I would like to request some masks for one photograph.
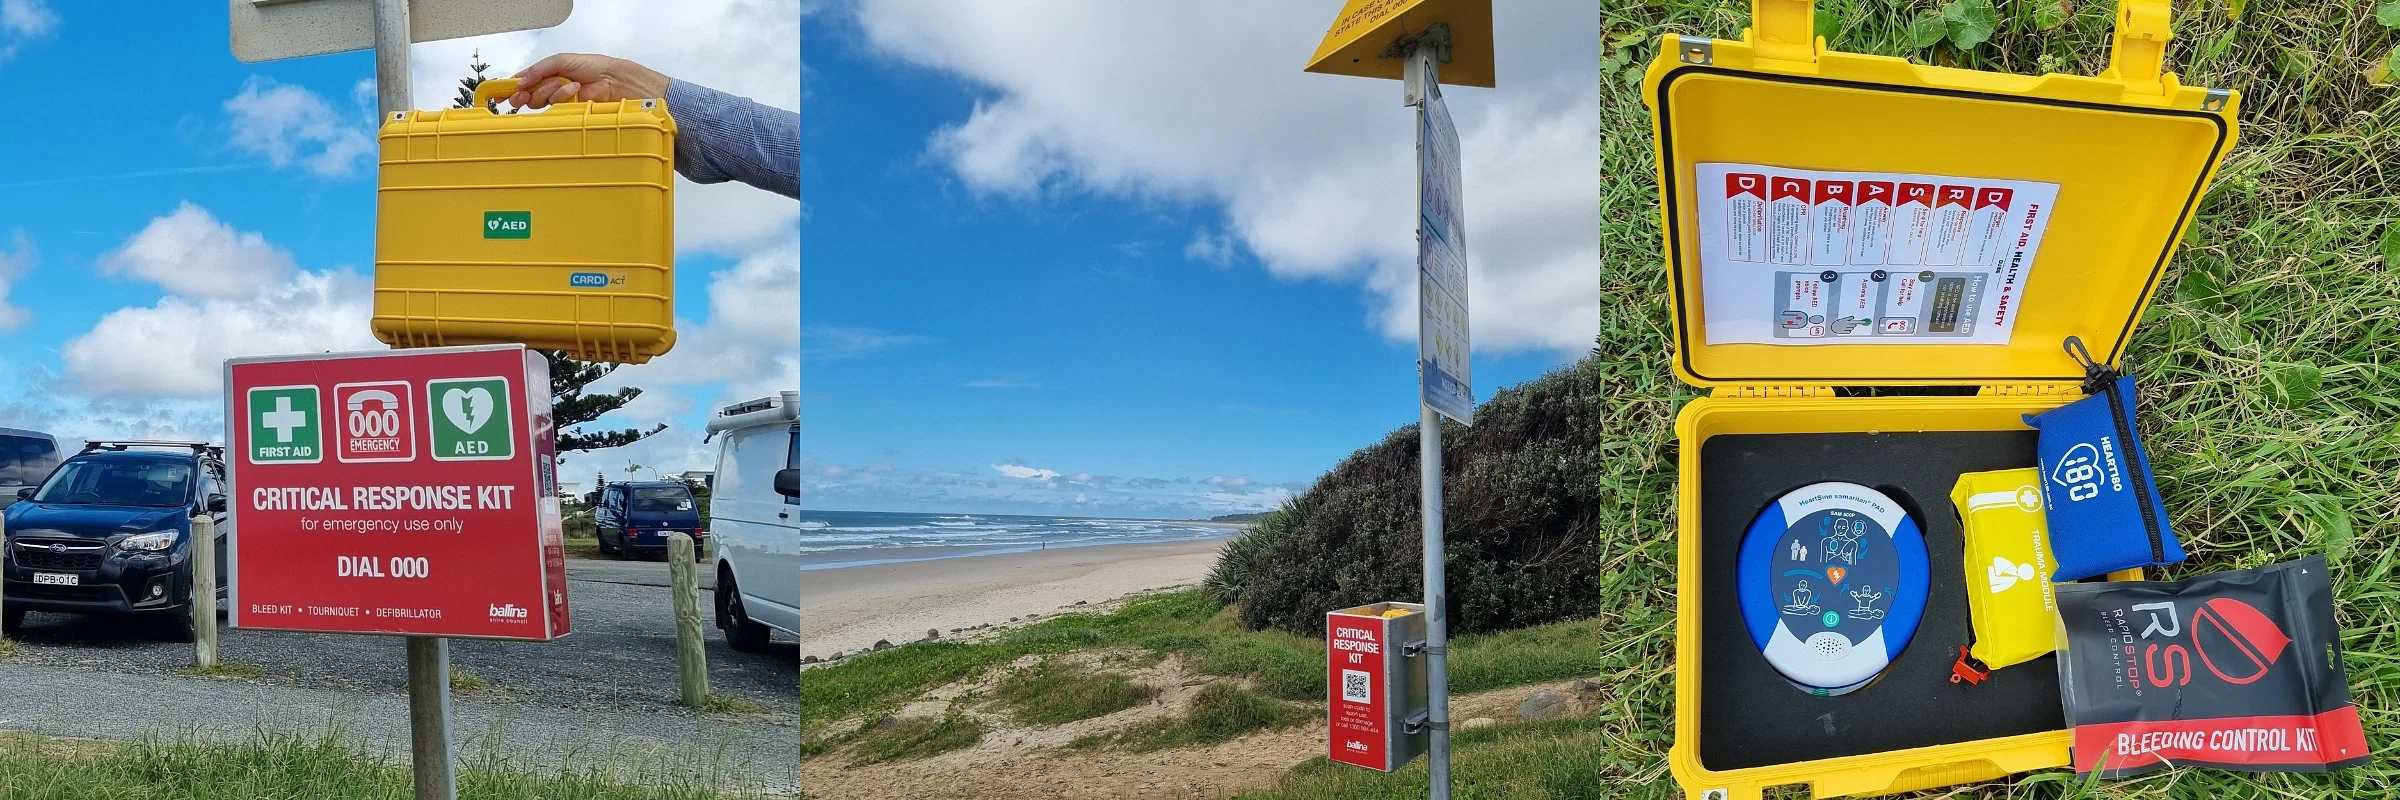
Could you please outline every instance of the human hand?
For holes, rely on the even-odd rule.
[[[597,54],[559,53],[542,59],[516,74],[521,89],[509,98],[511,105],[540,110],[555,101],[579,100],[601,102],[645,98],[664,98],[669,84],[669,77],[631,61]]]

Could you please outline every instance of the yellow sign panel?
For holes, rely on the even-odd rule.
[[[1347,0],[1306,67],[1306,72],[1397,79],[1403,78],[1404,59],[1398,53],[1386,54],[1395,44],[1419,35],[1438,23],[1449,27],[1449,58],[1438,66],[1438,78],[1442,85],[1486,87],[1494,86],[1492,15],[1490,0]]]
[[[519,342],[533,348],[559,350],[586,361],[642,364],[674,346],[673,161],[675,126],[662,99],[553,103],[544,114],[493,114],[484,104],[515,89],[515,80],[495,79],[478,86],[473,108],[403,112],[387,120],[380,137],[373,331],[381,341],[400,347]]]

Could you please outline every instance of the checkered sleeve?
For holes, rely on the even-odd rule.
[[[734,180],[797,199],[800,189],[799,114],[680,80],[671,80],[667,94],[667,105],[677,124],[676,170],[695,183],[715,183]]]

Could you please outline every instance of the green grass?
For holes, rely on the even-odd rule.
[[[2141,381],[2143,431],[2171,520],[2193,558],[2164,574],[2176,578],[2324,552],[2333,562],[2350,688],[2378,754],[2400,742],[2400,507],[2400,272],[2400,90],[2369,83],[2376,64],[2394,59],[2400,39],[2371,16],[2385,0],[2178,3],[2170,65],[2186,83],[2242,90],[2241,132],[2125,356]],[[1748,21],[1750,4],[1733,0],[1602,2],[1599,354],[1573,367],[1604,387],[1607,440],[1589,445],[1616,454],[1596,480],[1616,501],[1590,527],[1609,561],[1600,613],[1611,644],[1585,651],[1604,687],[1600,708],[1585,717],[1458,732],[1453,775],[1458,797],[1486,800],[1683,797],[1664,765],[1673,730],[1675,411],[1697,393],[1672,376],[1649,120],[1638,95],[1639,77],[1662,30],[1732,39]],[[1910,28],[1952,1],[1818,0],[1817,29],[1835,48],[1992,70],[2096,74],[2104,67],[2113,2],[2000,2],[1992,39],[1962,50],[1956,40],[1916,48]],[[2335,775],[2260,775],[2183,768],[2129,781],[2086,783],[2059,769],[1917,796],[2249,800],[2389,797],[2400,763],[2385,758]],[[1330,800],[1422,796],[1426,781],[1423,761],[1389,776],[1313,760],[1252,800]],[[1453,668],[1459,681],[1486,667],[1505,672],[1539,656],[1538,642],[1535,649],[1475,665],[1462,653]]]
[[[125,743],[12,735],[0,736],[0,800],[75,798],[165,800],[405,800],[413,796],[407,763],[353,751],[332,734],[317,739],[264,733],[250,742],[227,744],[156,740]],[[488,759],[468,759],[461,770],[459,796],[464,800],[712,800],[753,795],[727,794],[700,777],[664,778],[650,785],[630,785],[606,773],[606,764],[580,771],[537,773],[512,768]]]
[[[848,755],[854,764],[868,764],[925,758],[976,745],[987,732],[987,725],[979,720],[953,712],[940,717],[888,718],[871,723],[849,739]]]
[[[1291,702],[1273,699],[1231,683],[1213,683],[1200,689],[1190,710],[1182,717],[1154,720],[1112,733],[1080,737],[1069,745],[1078,749],[1110,746],[1139,751],[1150,751],[1214,744],[1234,740],[1256,732],[1302,725],[1319,715],[1317,710]]]
[[[16,655],[19,645],[12,639],[4,637],[0,637],[0,660],[5,660],[11,658]]]
[[[1262,695],[1280,700],[1319,704],[1325,698],[1323,641],[1278,631],[1246,631],[1203,590],[1185,590],[1142,597],[1109,612],[1064,615],[978,642],[919,642],[806,671],[801,683],[803,718],[817,723],[887,712],[931,689],[969,678],[1027,655],[1128,647],[1156,655],[1181,654],[1200,674],[1248,679]],[[1489,635],[1463,637],[1453,642],[1452,670],[1456,691],[1471,692],[1544,681],[1604,674],[1639,653],[1616,635],[1617,618],[1603,617]]]
[[[490,688],[491,684],[486,680],[460,667],[453,666],[450,671],[449,681],[452,692],[462,694],[470,694],[484,691]]]
[[[704,713],[715,714],[754,714],[763,713],[764,708],[755,702],[736,696],[712,692],[704,698],[699,710]]]
[[[1143,704],[1158,695],[1158,688],[1138,683],[1121,674],[1095,671],[1053,661],[1047,661],[1034,669],[1018,671],[1005,675],[995,688],[994,700],[1020,722],[1031,726],[1054,726],[1101,716]]]

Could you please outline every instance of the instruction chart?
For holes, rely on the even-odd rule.
[[[1699,257],[1708,344],[2007,344],[2021,310],[2021,297],[2058,192],[2056,183],[1895,173],[1815,171],[1732,163],[1697,164]]]

